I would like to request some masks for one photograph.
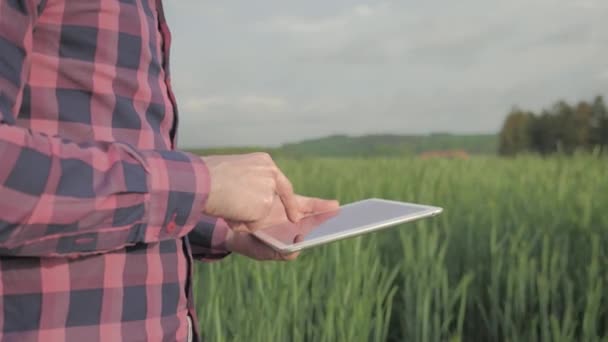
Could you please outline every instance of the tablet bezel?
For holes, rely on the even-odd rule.
[[[410,222],[424,218],[436,216],[444,210],[439,207],[376,198],[371,198],[344,205],[342,208],[370,201],[397,204],[409,207],[416,207],[426,209],[416,214],[404,215],[396,218],[380,221],[375,223],[362,226],[348,231],[329,234],[315,239],[292,244],[286,244],[265,233],[263,229],[258,230],[253,233],[256,237],[277,251],[283,254],[287,254],[292,253],[320,245],[326,244],[335,241],[360,235],[379,230],[400,224]]]

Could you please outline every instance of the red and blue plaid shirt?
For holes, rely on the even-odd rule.
[[[170,35],[159,0],[0,0],[0,341],[178,341],[186,339],[188,314],[196,321],[192,292],[192,259],[215,259],[227,255],[223,247],[227,229],[226,222],[201,215],[209,189],[208,171],[200,158],[174,149],[177,123],[176,107],[169,76]]]

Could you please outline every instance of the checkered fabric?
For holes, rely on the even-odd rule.
[[[0,0],[0,341],[184,341],[187,335],[187,315],[196,320],[193,303],[191,275],[193,259],[216,260],[227,254],[223,247],[227,229],[225,221],[201,215],[209,190],[208,169],[199,157],[174,149],[177,123],[177,112],[169,76],[169,53],[171,39],[159,0]]]

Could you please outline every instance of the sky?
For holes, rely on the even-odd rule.
[[[291,0],[180,0],[165,2],[165,10],[173,35],[171,61],[172,81],[180,112],[179,142],[182,147],[240,146],[271,146],[334,134],[360,135],[374,133],[421,134],[436,132],[469,133],[491,133],[499,130],[506,115],[514,105],[537,111],[561,99],[573,102],[608,94],[608,0],[398,0],[394,1],[316,0],[297,1]]]

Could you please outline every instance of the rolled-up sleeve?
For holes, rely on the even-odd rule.
[[[226,247],[226,241],[229,229],[230,229],[224,219],[203,215],[192,231],[187,235],[191,245],[193,257],[197,260],[209,262],[210,261],[216,261],[224,258],[230,254]]]
[[[150,243],[184,236],[197,226],[209,191],[209,174],[204,162],[197,156],[179,151],[143,151],[122,143],[102,142],[76,143],[59,136],[49,136],[16,126],[16,114],[23,98],[26,78],[29,71],[32,48],[32,30],[37,17],[37,3],[33,0],[0,0],[0,255],[29,256],[56,256],[67,257],[106,252],[138,243]]]

